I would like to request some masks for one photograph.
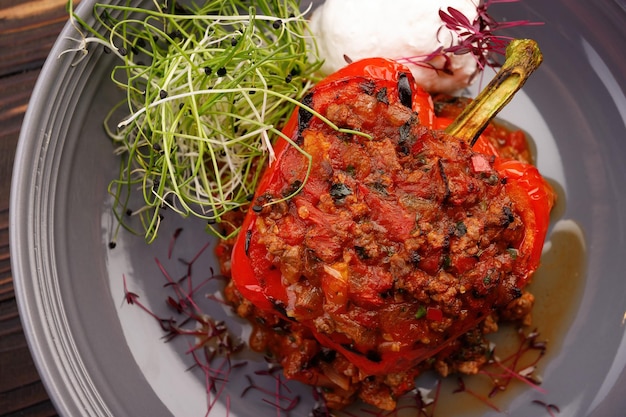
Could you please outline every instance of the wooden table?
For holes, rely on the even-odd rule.
[[[67,19],[66,0],[0,0],[0,416],[55,416],[56,412],[47,394],[32,360],[21,325],[14,290],[10,260],[9,237],[9,196],[14,155],[24,114],[33,88],[46,57]]]

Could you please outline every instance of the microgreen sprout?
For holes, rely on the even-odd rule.
[[[158,315],[140,301],[140,296],[130,290],[125,276],[123,276],[124,302],[139,307],[157,322],[164,334],[163,341],[169,342],[176,338],[184,338],[187,343],[187,354],[194,360],[188,371],[199,371],[204,378],[206,390],[207,410],[206,416],[211,415],[211,411],[219,402],[225,403],[228,410],[230,398],[225,391],[235,369],[243,367],[247,362],[234,358],[243,348],[244,342],[233,336],[223,321],[218,321],[205,314],[197,304],[196,299],[212,289],[211,284],[223,282],[223,277],[212,273],[208,277],[198,282],[193,281],[193,267],[210,245],[204,244],[190,260],[178,259],[187,269],[181,278],[174,278],[168,270],[169,264],[162,263],[157,257],[155,261],[164,279],[164,287],[171,295],[166,296],[165,303],[171,312],[171,316]],[[176,243],[183,229],[177,229],[172,236],[166,259],[171,260]]]
[[[146,305],[142,303],[138,294],[130,290],[125,276],[122,276],[124,293],[123,302],[140,308],[154,319],[163,332],[163,340],[168,342],[176,338],[185,338],[188,342],[185,353],[194,360],[189,370],[198,372],[204,377],[207,405],[207,416],[215,415],[211,412],[219,402],[230,409],[231,396],[228,384],[236,380],[245,383],[238,397],[248,402],[255,391],[258,402],[279,416],[289,416],[291,411],[307,402],[307,398],[302,398],[290,388],[282,373],[282,367],[272,358],[266,357],[267,369],[250,372],[248,361],[239,359],[237,355],[248,345],[231,335],[227,322],[216,320],[204,313],[196,301],[201,297],[211,300],[227,308],[232,307],[219,294],[220,288],[228,282],[228,277],[215,274],[211,270],[207,278],[199,280],[193,275],[198,273],[197,262],[206,255],[210,245],[206,242],[188,259],[176,258],[179,248],[178,240],[184,231],[179,228],[173,232],[166,250],[166,259],[162,261],[157,257],[155,262],[164,280],[164,288],[168,293],[164,301],[172,315],[157,315]],[[397,407],[393,410],[383,410],[361,404],[340,411],[328,409],[320,387],[313,388],[311,400],[316,401],[310,414],[314,417],[354,417],[358,416],[389,417],[412,415],[419,417],[437,417],[441,415],[437,410],[439,402],[449,400],[450,396],[469,395],[499,413],[503,413],[494,400],[495,396],[507,390],[511,384],[522,383],[529,386],[544,397],[548,393],[539,386],[540,379],[536,372],[540,360],[544,357],[547,347],[536,330],[528,331],[521,328],[517,329],[518,342],[509,354],[501,357],[496,354],[496,345],[490,342],[486,352],[487,362],[476,375],[458,378],[455,390],[443,389],[443,380],[439,379],[428,388],[419,386],[398,398]],[[532,405],[544,407],[551,417],[556,417],[560,410],[556,405],[539,400],[533,400]],[[185,270],[179,278],[173,277],[170,271],[172,260],[182,264]],[[488,387],[480,381],[488,381]]]
[[[533,400],[532,403],[540,406],[544,408],[548,413],[550,417],[556,417],[556,413],[557,414],[561,413],[559,407],[555,405],[550,403],[546,403],[540,400]]]
[[[275,380],[272,389],[266,387],[266,381],[263,386],[255,382],[249,374],[244,377],[247,379],[248,384],[241,394],[242,399],[249,391],[254,390],[264,394],[268,398],[262,398],[262,401],[275,408],[278,417],[282,415],[281,411],[287,413],[292,410],[298,405],[300,400],[299,396],[292,396],[289,388],[284,382],[280,373],[274,373],[270,371],[261,372],[257,371],[256,375],[268,376]],[[286,394],[282,392],[286,390]]]
[[[458,42],[441,47],[427,55],[406,57],[399,59],[400,62],[410,63],[445,73],[450,75],[450,55],[456,55],[471,54],[475,59],[478,66],[481,70],[487,67],[497,68],[501,65],[496,57],[505,55],[506,47],[513,38],[499,33],[504,30],[520,26],[541,25],[541,22],[532,22],[527,20],[507,21],[497,21],[487,10],[492,4],[516,2],[520,0],[485,0],[478,3],[476,16],[472,21],[460,11],[453,7],[449,7],[445,10],[441,9],[439,15],[443,24],[439,31],[447,30],[457,35]],[[443,58],[443,65],[438,67],[433,66],[432,62],[436,58]]]
[[[96,30],[72,12],[72,21],[81,35],[77,47],[66,51],[80,53],[77,63],[84,59],[91,44],[104,45],[122,61],[112,70],[111,80],[127,94],[124,100],[107,115],[105,129],[116,145],[122,162],[118,178],[110,183],[109,190],[115,200],[114,212],[121,225],[132,230],[124,216],[127,211],[131,193],[138,189],[143,198],[142,207],[133,207],[130,215],[139,217],[146,240],[153,241],[163,220],[161,209],[168,208],[184,217],[197,216],[205,219],[210,230],[220,234],[217,226],[225,213],[249,203],[248,196],[254,193],[262,168],[274,160],[273,143],[290,114],[317,79],[315,74],[321,64],[304,17],[307,11],[300,12],[298,0],[277,1],[259,0],[248,2],[232,0],[206,2],[201,6],[184,7],[173,1],[148,10],[125,6],[96,4],[93,11],[101,30]]]

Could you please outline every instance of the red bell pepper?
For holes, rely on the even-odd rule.
[[[524,235],[520,245],[516,249],[518,256],[514,271],[519,278],[516,286],[523,289],[538,266],[543,244],[548,228],[550,212],[556,198],[552,190],[533,165],[498,157],[494,148],[480,139],[473,147],[477,157],[471,162],[475,170],[495,170],[505,185],[508,196],[515,202],[524,224]],[[261,207],[253,207],[246,216],[232,254],[232,278],[241,295],[260,309],[275,312],[291,319],[283,309],[290,304],[287,288],[288,282],[279,269],[275,268],[265,243],[258,232],[265,225],[256,212]],[[355,79],[362,85],[367,81],[373,82],[377,89],[385,88],[397,90],[399,83],[409,82],[410,98],[391,95],[389,99],[407,102],[418,116],[420,124],[430,128],[442,128],[448,121],[436,119],[430,96],[414,83],[409,71],[403,66],[387,59],[373,58],[353,63],[319,83],[313,91],[311,106],[322,115],[332,102],[317,99],[315,92],[324,89],[336,89],[337,94],[344,94],[342,88],[353,85]],[[323,334],[307,319],[300,322],[307,326],[322,345],[340,352],[367,374],[378,375],[405,369],[433,355],[445,347],[445,343],[436,346],[424,345],[396,351],[390,349],[372,356],[359,351],[348,336]],[[302,174],[306,160],[297,152],[288,152],[292,148],[285,139],[279,139],[275,146],[276,161],[265,170],[256,192],[255,201],[262,200],[264,195],[276,195],[295,179],[294,173]],[[328,267],[328,276],[323,279],[324,293],[329,295],[333,304],[340,305],[345,299],[347,290],[341,268]],[[283,133],[294,141],[298,142],[300,110],[296,110],[284,128]],[[316,170],[321,167],[314,167],[302,194],[314,200],[318,193],[315,188],[328,185],[316,184]],[[484,316],[484,312],[456,326],[456,333],[448,341],[474,327]],[[277,231],[284,236],[292,236],[296,245],[303,239],[303,231],[294,223],[291,229]],[[415,320],[442,321],[443,317],[441,310],[429,307],[424,317],[415,316]],[[313,207],[301,202],[292,210],[307,210],[307,215],[316,216]],[[332,244],[332,236],[319,236],[326,244]],[[314,218],[318,222],[341,221],[337,219]],[[473,263],[469,262],[462,268],[471,268]],[[310,123],[322,123],[314,118]]]
[[[252,238],[257,215],[251,210],[246,217],[234,249],[232,258],[233,270],[233,278],[241,294],[259,308],[268,310],[275,307],[270,300],[283,300],[286,296],[278,271],[270,268],[266,249]],[[431,96],[419,86],[415,85],[409,70],[405,66],[384,58],[370,58],[355,62],[330,75],[315,86],[316,90],[325,86],[340,86],[341,82],[358,77],[374,81],[380,86],[396,90],[401,73],[407,75],[412,83],[412,106],[419,116],[420,123],[432,127],[436,121]],[[289,142],[279,136],[274,148],[276,162],[267,168],[258,185],[255,195],[257,197],[272,189],[276,189],[284,183],[282,171],[287,169],[280,164],[285,161],[284,155],[290,146]],[[292,140],[296,140],[299,110],[296,109],[283,129],[283,133]],[[316,107],[321,107],[329,103],[318,103]]]

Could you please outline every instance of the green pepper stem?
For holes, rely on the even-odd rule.
[[[473,146],[477,139],[488,124],[504,106],[509,103],[517,91],[521,88],[532,73],[541,63],[543,59],[540,49],[534,40],[524,39],[517,39],[510,42],[506,50],[506,60],[494,78],[464,110],[457,117],[452,124],[447,127],[446,132],[451,135],[466,141]]]

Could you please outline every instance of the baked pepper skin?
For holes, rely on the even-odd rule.
[[[308,328],[321,345],[339,352],[367,375],[383,375],[413,366],[442,350],[448,343],[478,324],[490,311],[492,305],[480,305],[474,315],[453,327],[454,331],[440,343],[419,345],[369,354],[343,334],[328,334],[319,332],[310,320],[299,320],[284,309],[290,302],[286,283],[281,271],[273,265],[266,246],[259,237],[259,215],[264,195],[278,195],[293,179],[292,172],[303,172],[303,160],[282,137],[275,145],[276,161],[266,169],[260,181],[252,208],[246,216],[232,253],[232,278],[239,292],[259,309],[275,312],[291,320],[296,320]],[[555,200],[553,191],[534,166],[515,160],[502,158],[487,141],[479,139],[472,149],[475,153],[470,160],[470,169],[476,172],[496,172],[499,180],[504,184],[508,198],[513,201],[524,226],[523,237],[516,248],[516,261],[513,265],[517,288],[521,289],[527,284],[538,266],[549,223],[550,212]],[[421,125],[429,129],[442,129],[448,121],[436,118],[431,97],[414,82],[407,68],[392,61],[380,58],[372,58],[353,63],[320,82],[305,101],[322,115],[331,103],[332,90],[345,101],[351,100],[349,87],[371,85],[372,91],[398,91],[383,98],[411,108]],[[323,123],[302,110],[296,110],[282,131],[295,143],[300,143],[302,131],[313,123]],[[302,192],[314,200],[325,184],[316,184],[315,167]],[[347,298],[340,288],[331,288],[334,280],[326,280],[325,294],[333,294],[330,302],[340,305]],[[429,307],[415,319],[424,319],[436,322],[442,319],[442,311],[436,307]],[[472,260],[458,259],[451,266],[461,273],[473,267]],[[425,268],[434,271],[441,267],[423,263]],[[294,223],[294,237],[302,234]],[[281,230],[282,235],[289,235],[289,230]]]

